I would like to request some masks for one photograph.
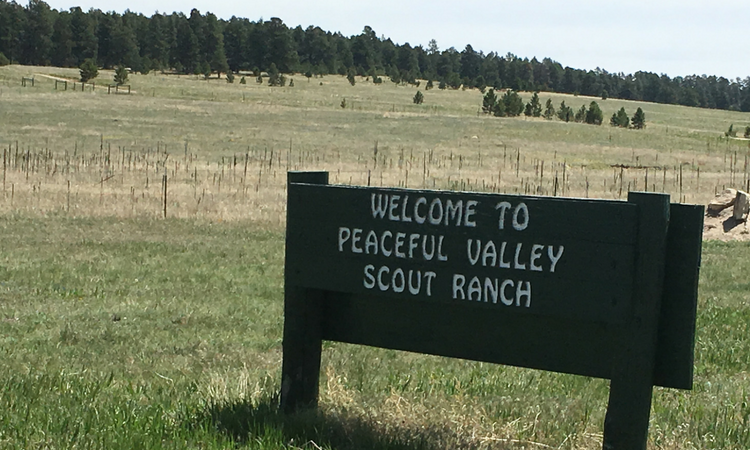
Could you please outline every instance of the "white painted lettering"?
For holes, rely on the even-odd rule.
[[[339,227],[338,238],[338,247],[340,252],[343,252],[343,246],[346,242],[351,236],[351,231],[349,228],[343,227]]]
[[[387,209],[388,201],[388,196],[385,196],[385,201],[383,201],[383,194],[379,194],[371,193],[371,210],[374,218],[384,218]],[[377,204],[376,201],[376,195],[377,197]]]
[[[484,302],[488,302],[491,297],[492,303],[495,304],[497,303],[498,293],[498,278],[491,279],[489,278],[485,278],[484,289]]]
[[[521,298],[526,296],[525,307],[530,307],[531,301],[531,283],[527,281],[523,282],[519,281],[516,287],[516,306],[521,306]]]
[[[387,291],[389,288],[389,284],[384,283],[383,280],[383,274],[387,274],[391,271],[390,270],[387,266],[383,266],[379,269],[377,278],[378,284],[378,286],[381,291]]]
[[[408,285],[409,292],[413,295],[419,294],[421,287],[422,278],[421,275],[421,271],[409,270]],[[416,281],[415,283],[414,276],[412,276],[416,274]]]
[[[438,225],[442,222],[443,214],[444,214],[442,202],[439,198],[436,198],[431,202],[428,213],[429,219],[430,224],[434,225]]]
[[[392,287],[394,292],[399,293],[403,292],[405,288],[406,282],[405,276],[403,271],[401,268],[397,268],[393,273],[392,280]]]
[[[542,251],[545,247],[543,245],[535,244],[532,247],[530,260],[529,263],[530,270],[535,271],[539,271],[540,273],[544,269],[539,265],[535,262],[540,259],[542,255]]]
[[[497,253],[495,245],[493,241],[489,240],[485,245],[482,254],[482,265],[485,267],[489,266],[494,267],[497,262]]]
[[[352,232],[352,252],[355,253],[363,253],[363,249],[362,248],[357,246],[361,239],[362,229],[354,228]]]
[[[431,271],[426,271],[425,276],[427,288],[426,293],[427,291],[427,296],[431,296],[431,281],[436,277],[436,273]]]
[[[426,205],[427,201],[425,197],[419,197],[415,203],[414,210],[414,219],[416,223],[421,224],[425,223],[427,216],[420,215],[419,212],[419,206],[422,205]]]
[[[468,239],[467,242],[467,254],[469,261],[472,266],[478,262],[480,256],[481,242],[480,240]],[[476,251],[472,253],[472,243],[476,241]]]
[[[514,301],[513,297],[509,298],[505,296],[505,291],[507,287],[513,288],[514,284],[512,280],[505,279],[502,283],[500,287],[500,299],[503,304],[507,306],[512,306]]]
[[[504,257],[506,252],[507,242],[503,241],[501,245],[499,263],[499,267],[502,268],[507,269],[511,267],[510,262],[510,261],[506,262]]]
[[[498,226],[500,230],[504,230],[504,225],[505,215],[508,209],[511,208],[511,204],[508,202],[502,201],[504,202],[500,202],[496,205],[496,209],[500,209]]]
[[[447,255],[442,254],[442,247],[444,236],[440,235],[438,238],[437,255],[438,262],[439,261],[447,261],[448,259]]]
[[[431,241],[431,249],[429,253],[427,251],[427,240],[428,236],[424,234],[423,238],[422,243],[423,258],[427,261],[431,261],[434,256],[436,247],[435,240],[435,235],[430,235],[429,237]]]
[[[478,277],[475,276],[470,280],[467,292],[468,296],[468,300],[472,301],[472,294],[476,292],[476,301],[481,301],[482,289],[481,283]]]
[[[548,255],[551,261],[550,272],[554,273],[555,271],[556,264],[557,264],[562,255],[564,250],[564,246],[559,246],[557,253],[553,253],[553,247],[549,245],[548,250]]]
[[[452,200],[448,199],[446,203],[445,226],[449,225],[451,220],[455,220],[457,226],[461,225],[463,201],[459,200],[454,204]]]
[[[400,195],[391,195],[390,200],[388,211],[388,216],[389,220],[395,221],[399,221],[399,219],[398,215],[394,214],[394,210],[398,209],[399,203]]]
[[[458,294],[460,294],[460,299],[462,300],[466,299],[466,294],[465,296],[464,288],[466,280],[464,275],[458,274],[454,274],[452,281],[452,294],[453,292],[452,299],[458,299]]]
[[[392,232],[385,230],[381,236],[380,241],[380,246],[382,254],[387,257],[390,257],[392,253],[392,249],[388,249],[387,250],[385,242],[387,236],[389,238],[393,237]]]
[[[404,240],[406,236],[406,234],[402,232],[397,232],[396,235],[394,252],[396,257],[400,258],[404,258],[406,257],[405,253],[401,250],[403,248],[404,244]]]
[[[519,263],[519,256],[521,252],[523,243],[517,243],[515,252],[514,261],[514,269],[520,270],[524,270],[526,269],[526,265],[524,262],[523,264]]]
[[[466,204],[466,209],[464,215],[464,226],[469,227],[476,227],[476,222],[472,217],[476,214],[476,206],[478,205],[478,201],[473,200],[469,200]]]
[[[409,196],[410,195],[405,195],[404,202],[402,203],[401,214],[401,221],[406,222],[412,222],[412,218],[407,215],[407,207]]]
[[[377,235],[374,231],[370,230],[367,235],[365,241],[365,253],[369,255],[370,254],[378,255],[378,240]]]
[[[414,233],[409,235],[409,257],[411,260],[414,256],[413,254],[415,249],[417,249],[419,245],[418,243],[420,236],[420,234],[419,234]]]
[[[364,287],[367,289],[373,289],[376,283],[375,278],[373,274],[375,268],[373,264],[369,264],[364,267]]]
[[[526,204],[522,202],[518,204],[514,210],[513,215],[513,228],[518,231],[523,231],[528,227],[529,221],[529,217],[528,208]],[[522,212],[523,214],[523,223],[518,219]]]

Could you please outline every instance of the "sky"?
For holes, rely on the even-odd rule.
[[[181,11],[188,15],[193,7],[204,13],[211,12],[220,18],[242,17],[255,21],[279,16],[289,28],[312,25],[347,36],[358,35],[367,24],[380,36],[392,39],[395,43],[427,46],[433,38],[441,50],[453,47],[461,52],[468,43],[477,51],[495,52],[501,55],[512,53],[521,58],[550,58],[565,66],[589,70],[600,68],[612,73],[633,73],[640,70],[669,76],[714,75],[731,79],[750,77],[750,0],[632,0],[612,2],[571,0],[498,0],[492,1],[462,0],[454,1],[434,0],[429,2],[394,0],[308,0],[303,2],[288,0],[163,0],[156,2],[145,0],[46,0],[52,8],[66,10],[74,6],[121,12],[127,9],[149,16],[155,12],[166,13]]]

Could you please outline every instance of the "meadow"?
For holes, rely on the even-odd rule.
[[[270,88],[247,76],[247,85],[164,74],[131,75],[131,95],[108,95],[105,86],[113,73],[101,70],[95,91],[56,90],[53,77],[75,78],[78,70],[11,66],[0,68],[0,145],[3,149],[3,194],[0,203],[0,448],[227,448],[286,449],[599,448],[609,384],[603,380],[335,343],[324,343],[320,411],[285,417],[276,411],[282,355],[285,182],[286,170],[329,170],[332,183],[465,190],[618,199],[635,189],[669,192],[674,201],[705,203],[723,188],[748,186],[748,141],[723,136],[730,124],[741,130],[750,123],[750,114],[541,93],[540,98],[577,108],[596,99],[607,119],[622,106],[631,114],[640,105],[646,113],[647,129],[638,131],[525,118],[495,118],[480,114],[482,95],[476,90],[425,90],[425,104],[412,104],[416,86],[375,85],[359,77],[354,87],[343,77],[306,78],[295,74],[294,87]],[[750,447],[748,299],[746,242],[705,242],[700,283],[694,390],[684,391],[654,388],[649,447],[663,449],[738,449]],[[24,76],[35,76],[35,87],[21,87]]]

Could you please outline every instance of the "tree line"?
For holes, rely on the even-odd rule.
[[[94,9],[83,11],[78,6],[66,11],[57,11],[41,0],[30,0],[26,7],[9,0],[0,0],[0,61],[32,65],[52,65],[64,67],[79,67],[89,57],[100,67],[126,66],[137,72],[160,70],[199,74],[247,71],[256,73],[269,71],[272,64],[282,73],[300,72],[309,76],[331,74],[369,76],[374,78],[386,75],[394,82],[413,82],[417,79],[435,80],[441,88],[487,88],[555,92],[732,110],[750,111],[750,78],[731,80],[722,77],[702,75],[675,77],[640,71],[633,74],[611,73],[601,69],[584,70],[568,67],[550,59],[522,58],[511,53],[505,54],[476,52],[470,44],[461,51],[451,48],[441,50],[433,39],[427,47],[397,44],[366,26],[360,34],[349,37],[313,26],[289,28],[280,18],[253,21],[245,18],[218,19],[213,13],[203,14],[194,8],[188,16],[182,13],[144,15],[128,11],[122,14]]]

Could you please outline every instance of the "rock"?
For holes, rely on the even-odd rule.
[[[720,194],[715,197],[708,205],[707,209],[707,213],[711,215],[718,215],[718,213],[727,208],[734,205],[737,195],[737,190],[729,188],[724,191]]]
[[[750,199],[747,193],[738,189],[734,203],[733,217],[736,221],[741,222],[747,219],[748,212],[750,212]]]

